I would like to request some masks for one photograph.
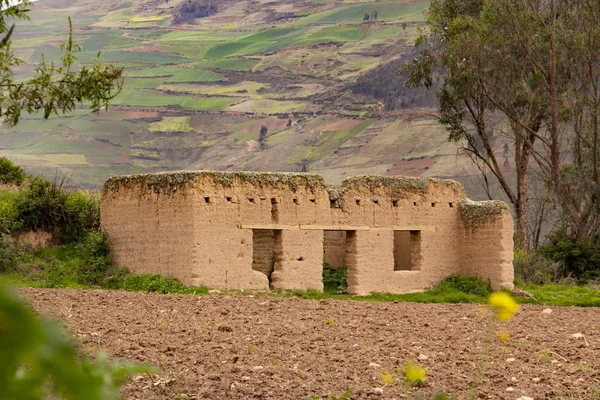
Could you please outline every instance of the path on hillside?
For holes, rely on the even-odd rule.
[[[412,399],[416,393],[429,394],[441,389],[459,398],[466,398],[480,358],[488,319],[481,314],[479,305],[430,305],[406,303],[374,303],[351,301],[285,299],[265,297],[238,297],[162,295],[121,292],[37,289],[22,289],[21,293],[42,313],[52,315],[65,322],[85,352],[106,349],[112,356],[153,363],[161,368],[160,377],[139,376],[125,387],[124,396],[128,399],[253,399],[306,399],[312,396],[340,395],[350,386],[353,390],[352,399],[376,398],[383,399],[403,398]],[[543,314],[541,306],[524,306],[519,315],[501,327],[511,333],[511,339],[505,344],[497,341],[488,358],[490,362],[478,398],[513,399],[526,395],[535,399],[558,398],[598,399],[600,392],[600,308],[552,308],[553,313]],[[403,386],[400,375],[394,375],[394,383],[383,388],[383,394],[377,394],[372,386],[381,387],[381,372],[402,369],[406,360],[417,360],[430,371],[425,388],[408,389]],[[584,334],[585,340],[571,337],[576,333]]]

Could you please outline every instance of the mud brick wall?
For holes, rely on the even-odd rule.
[[[489,279],[493,287],[499,288],[511,286],[514,280],[513,257],[513,236],[514,232],[512,216],[508,210],[503,210],[501,218],[483,222],[479,225],[465,230],[462,246],[463,251],[464,273],[468,275],[478,276],[484,279]]]
[[[263,229],[253,230],[253,260],[252,269],[268,275],[272,272],[275,260],[275,234],[273,230]]]
[[[265,290],[269,288],[268,274],[272,272],[270,286],[279,289],[322,289],[322,266],[324,261],[336,267],[348,266],[348,292],[361,295],[376,292],[404,293],[424,290],[454,272],[480,276],[491,281],[495,288],[512,287],[512,223],[506,204],[499,202],[472,202],[468,200],[461,185],[454,181],[403,177],[358,176],[346,179],[340,187],[327,186],[320,175],[305,174],[234,173],[202,171],[116,177],[108,180],[104,188],[101,207],[102,227],[109,235],[117,265],[142,273],[160,273],[178,278],[187,285],[223,288]]]
[[[346,266],[345,262],[346,250],[345,252],[346,244],[346,231],[336,231],[324,230],[323,255],[323,262],[334,268],[341,268]]]

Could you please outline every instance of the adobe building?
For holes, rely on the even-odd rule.
[[[405,293],[425,290],[455,272],[489,279],[494,289],[513,287],[513,222],[507,204],[497,201],[474,202],[467,199],[463,187],[457,182],[449,180],[383,176],[357,176],[348,178],[339,186],[326,185],[321,175],[305,174],[200,171],[112,177],[105,183],[101,203],[101,226],[108,234],[116,265],[128,268],[137,273],[157,273],[177,278],[186,285],[225,289],[323,289],[322,272],[324,264],[347,268],[348,292],[357,296],[376,292]]]

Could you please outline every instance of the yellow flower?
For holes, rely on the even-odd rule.
[[[382,372],[381,379],[384,385],[391,385],[393,382],[393,376],[391,373],[387,372],[383,371],[385,372]]]
[[[497,336],[500,341],[505,342],[509,340],[510,338],[510,334],[506,331],[502,331],[498,333],[498,336]]]
[[[405,384],[408,386],[418,386],[422,385],[427,378],[427,374],[424,368],[417,363],[411,361],[407,361],[405,369]]]
[[[490,295],[488,302],[495,309],[497,313],[497,318],[501,321],[506,321],[512,318],[513,315],[519,310],[519,306],[510,295],[504,292],[495,292]]]

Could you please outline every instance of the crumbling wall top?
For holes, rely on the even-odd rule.
[[[400,199],[406,198],[411,195],[428,195],[442,191],[451,194],[459,199],[467,196],[462,185],[458,181],[444,179],[401,176],[359,175],[347,178],[342,183],[341,190],[368,190],[373,194],[378,190],[384,190],[389,193],[392,197]]]
[[[474,229],[485,222],[497,220],[502,217],[504,212],[509,212],[509,207],[505,202],[496,200],[484,201],[480,201],[476,202],[466,198],[465,198],[460,201],[460,211],[463,220],[467,228]]]
[[[179,171],[177,172],[164,172],[151,174],[128,175],[111,177],[106,182],[103,188],[103,194],[109,194],[115,195],[122,189],[139,190],[143,193],[150,192],[169,194],[180,190],[184,190],[208,179],[214,184],[226,187],[246,183],[259,187],[267,186],[285,188],[296,191],[301,187],[314,191],[318,187],[325,188],[325,183],[323,177],[317,174],[299,173],[240,172],[204,171]]]

